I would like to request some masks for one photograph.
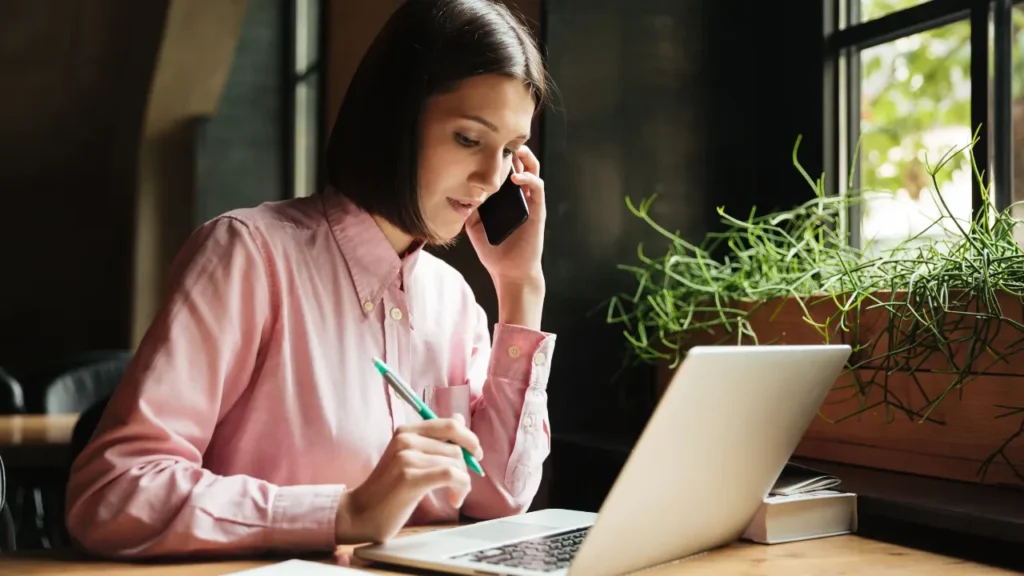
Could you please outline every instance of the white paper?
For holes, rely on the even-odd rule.
[[[373,573],[361,570],[340,566],[294,559],[275,564],[228,574],[233,575],[256,576],[320,576],[365,575]]]
[[[784,501],[792,501],[826,497],[833,497],[851,493],[825,489],[788,495],[769,495],[763,500],[767,503],[772,503]]]

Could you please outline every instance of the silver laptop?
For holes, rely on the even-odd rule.
[[[526,576],[557,575],[613,576],[644,569],[723,546],[739,538],[784,467],[851,354],[849,345],[795,346],[762,346],[694,347],[681,364],[597,514],[572,510],[551,509],[394,539],[387,543],[356,548],[355,556],[368,560],[457,574]]]

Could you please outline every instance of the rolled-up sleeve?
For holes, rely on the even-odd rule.
[[[333,549],[336,506],[345,488],[340,485],[280,486],[246,475],[221,476],[203,468],[203,456],[217,423],[246,390],[263,357],[261,347],[273,325],[274,288],[256,237],[244,222],[223,216],[203,226],[191,236],[175,262],[167,300],[159,312],[104,413],[92,441],[73,464],[67,494],[67,527],[76,545],[102,556],[133,557],[204,553],[229,554],[276,549]]]
[[[514,325],[497,324],[491,341],[484,311],[479,309],[475,344],[469,371],[469,378],[474,398],[471,408],[473,430],[479,438],[485,455],[482,465],[487,477],[472,476],[472,490],[464,503],[462,512],[467,516],[479,519],[497,518],[527,511],[541,483],[543,464],[550,452],[550,427],[547,404],[547,388],[550,366],[556,339],[555,335]]]

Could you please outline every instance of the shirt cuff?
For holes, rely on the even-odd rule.
[[[280,548],[298,550],[333,550],[335,546],[335,522],[339,501],[346,488],[342,485],[307,485],[305,486],[283,486],[278,488],[272,505],[271,524],[271,543],[274,548]]]
[[[550,362],[556,339],[555,335],[511,324],[496,324],[495,328],[488,374],[490,378],[521,383],[525,386],[535,386],[546,388],[550,366]]]

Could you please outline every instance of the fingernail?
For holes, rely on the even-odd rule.
[[[477,460],[481,460],[484,458],[484,454],[482,450],[483,449],[479,450],[475,453],[475,456]]]

